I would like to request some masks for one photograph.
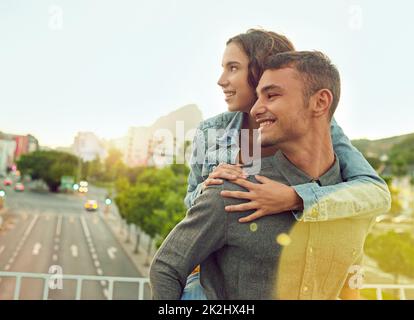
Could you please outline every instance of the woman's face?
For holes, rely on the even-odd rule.
[[[256,100],[255,90],[248,84],[248,70],[249,58],[241,48],[236,43],[232,42],[227,45],[223,55],[222,63],[223,71],[218,81],[218,85],[221,86],[225,96],[225,100],[228,105],[229,111],[236,111],[249,112]]]

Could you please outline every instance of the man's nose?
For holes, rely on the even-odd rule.
[[[266,108],[261,101],[260,97],[253,106],[250,112],[251,116],[254,118],[255,118],[259,115],[265,112]]]

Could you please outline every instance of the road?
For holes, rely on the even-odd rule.
[[[104,207],[104,191],[94,187],[87,195],[76,194],[72,195],[33,192],[28,190],[20,193],[6,187],[8,212],[3,215],[3,224],[0,230],[0,270],[12,272],[54,273],[52,265],[62,269],[63,274],[132,277],[142,277],[112,233],[104,220],[101,210],[92,213],[84,210],[83,205],[87,199],[98,199],[99,209]],[[107,299],[108,293],[108,283],[101,281],[84,281],[82,288],[82,294],[81,299]],[[38,300],[42,298],[43,286],[43,280],[33,279],[22,279],[20,299]],[[74,299],[76,291],[76,280],[64,280],[62,288],[53,289],[49,291],[48,299]],[[137,299],[138,289],[138,283],[115,283],[113,299]],[[15,279],[3,278],[0,281],[0,299],[11,299],[14,293]],[[149,289],[146,285],[144,298],[149,298]]]

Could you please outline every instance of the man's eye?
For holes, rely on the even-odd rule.
[[[230,69],[231,73],[232,72],[237,70],[237,67],[235,66],[231,66]]]
[[[268,94],[268,98],[269,100],[281,95],[277,94]]]

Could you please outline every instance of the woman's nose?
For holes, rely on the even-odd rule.
[[[229,83],[225,76],[224,72],[219,78],[217,82],[217,84],[221,87],[226,87]]]

